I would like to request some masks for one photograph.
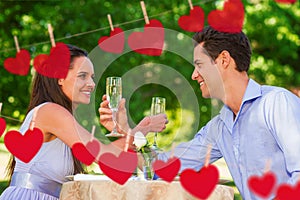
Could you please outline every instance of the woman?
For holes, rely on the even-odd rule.
[[[20,129],[21,134],[28,130],[36,107],[35,127],[39,128],[44,133],[44,142],[40,150],[30,162],[25,163],[16,158],[12,160],[8,167],[11,178],[10,186],[2,193],[0,199],[11,200],[21,199],[24,200],[58,200],[61,186],[66,176],[84,172],[82,165],[72,154],[71,148],[73,144],[80,142],[84,144],[91,140],[91,134],[80,125],[72,115],[72,111],[77,108],[79,104],[88,104],[90,101],[90,97],[95,88],[93,64],[87,56],[86,52],[74,46],[68,45],[71,57],[69,71],[65,79],[61,79],[49,78],[36,73],[33,83],[32,93],[27,115]],[[154,121],[146,118],[132,131],[129,127],[127,119],[124,99],[122,99],[120,104],[118,116],[118,127],[121,132],[126,135],[138,131],[159,131],[164,128],[167,121],[164,115],[158,115]],[[117,140],[108,145],[104,145],[100,143],[100,152],[96,159],[97,161],[102,153],[108,152],[118,154],[125,148],[126,137]],[[111,126],[110,119],[105,119],[107,127]],[[132,144],[132,136],[129,136],[130,140],[129,143]]]

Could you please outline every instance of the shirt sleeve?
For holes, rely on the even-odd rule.
[[[270,125],[269,129],[270,128],[278,144],[283,152],[286,166],[286,169],[290,175],[288,183],[293,185],[300,181],[300,99],[295,95],[287,91],[283,91],[275,94],[273,100],[270,100],[267,104],[268,110],[266,110],[266,118]]]
[[[204,164],[208,145],[212,145],[212,148],[210,156],[210,163],[211,163],[222,157],[222,156],[218,148],[214,138],[210,137],[209,138],[208,127],[211,124],[209,123],[201,129],[195,136],[193,139],[188,142],[185,142],[180,144],[176,147],[174,148],[173,152],[173,156],[175,156],[180,159],[181,163],[180,173],[185,169],[189,168],[193,169],[197,171],[201,169]],[[166,161],[170,158],[171,152],[165,152],[167,153],[162,153],[158,154],[158,159],[161,160]]]

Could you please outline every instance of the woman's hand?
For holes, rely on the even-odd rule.
[[[103,95],[101,105],[100,103],[100,108],[98,109],[100,116],[100,122],[108,131],[112,131],[113,127],[114,127],[114,123],[112,119],[112,112],[110,108],[109,107],[109,102],[106,97],[106,95]],[[125,100],[126,99],[122,98],[119,104],[119,106],[117,114],[117,120],[116,118],[117,124],[117,131],[121,133],[126,134],[130,131],[130,128],[128,122],[126,110],[125,105]]]

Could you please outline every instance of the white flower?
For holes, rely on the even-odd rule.
[[[134,138],[133,145],[134,143],[137,148],[137,150],[141,149],[143,147],[147,144],[147,140],[143,133],[139,131],[135,133]]]

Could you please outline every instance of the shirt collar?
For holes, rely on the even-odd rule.
[[[241,105],[248,101],[253,100],[261,96],[262,94],[261,85],[260,85],[252,79],[249,79],[247,87],[243,97],[242,103]],[[224,105],[220,112],[220,116],[223,121],[226,121],[226,119],[233,119],[233,113],[230,108],[226,105]]]

